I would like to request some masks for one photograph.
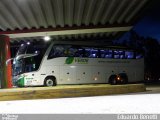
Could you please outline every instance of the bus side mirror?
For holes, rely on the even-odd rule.
[[[22,54],[18,55],[14,58],[9,59],[6,61],[6,65],[8,65],[8,63],[12,60],[18,61],[19,60],[23,58],[26,58],[35,56],[39,55],[36,53],[34,54]]]

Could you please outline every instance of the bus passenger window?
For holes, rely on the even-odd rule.
[[[48,58],[49,59],[55,58],[58,57],[64,57],[64,47],[60,45],[56,45],[55,47],[54,45],[50,52]]]
[[[75,53],[75,57],[83,57],[84,51],[83,49],[77,49],[77,51]]]
[[[100,56],[101,58],[105,58],[105,50],[100,50]]]
[[[106,50],[105,58],[112,58],[113,57],[113,53],[112,50]]]
[[[74,57],[78,55],[76,54],[78,50],[75,48],[69,47],[71,48],[66,48],[64,52],[64,56],[67,57]]]
[[[134,52],[128,51],[126,51],[125,54],[125,58],[128,59],[133,59],[134,57]]]
[[[123,51],[119,51],[120,59],[124,59],[125,57],[125,52]]]
[[[115,59],[119,59],[120,58],[119,51],[115,50],[114,51],[114,57]]]
[[[88,57],[93,58],[98,58],[99,57],[98,54],[98,50],[96,49],[91,49],[90,52],[90,56]]]
[[[142,54],[137,52],[136,55],[136,59],[140,59],[144,57],[143,56]]]
[[[70,48],[70,57],[75,57],[76,54],[78,50],[77,48]]]
[[[125,58],[125,54],[124,51],[120,51],[116,50],[114,52],[114,58],[117,59],[124,59]]]
[[[85,50],[84,57],[90,57],[91,51],[91,49],[87,48]]]
[[[124,55],[120,55],[120,59],[124,59],[125,58]]]

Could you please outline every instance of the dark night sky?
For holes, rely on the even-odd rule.
[[[134,30],[140,35],[146,37],[151,37],[157,39],[159,42],[160,44],[160,0],[153,0],[155,1],[147,11],[146,11],[144,15],[139,21],[133,28],[133,30]],[[127,32],[121,39],[122,41],[122,39],[126,39],[129,35]]]
[[[151,17],[146,17],[139,22],[133,29],[134,30],[141,35],[145,37],[149,36],[157,39],[160,40],[160,18],[153,19],[151,19],[154,17],[155,17],[157,16],[153,16],[152,18]],[[157,20],[159,19],[159,21]]]

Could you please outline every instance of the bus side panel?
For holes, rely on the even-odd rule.
[[[128,82],[134,82],[143,81],[144,79],[144,75],[143,68],[137,67],[129,67],[131,68],[127,67],[129,68],[121,68],[125,70],[128,77]]]
[[[136,79],[139,81],[144,81],[144,58],[137,60],[137,64],[136,73]]]
[[[134,82],[143,81],[144,77],[144,59],[127,59],[129,60],[125,63],[121,64],[117,64],[119,71],[118,69],[118,73],[126,73],[128,77],[128,82]]]
[[[60,66],[60,79],[58,80],[57,81],[58,84],[77,84],[75,79],[76,75],[75,71],[75,67],[70,66],[66,65],[62,66]]]
[[[115,75],[119,73],[119,67],[113,65],[109,65],[109,63],[105,68],[105,77],[106,83],[109,83],[109,80],[110,76]]]
[[[108,82],[105,76],[107,76],[107,74],[106,74],[108,70],[105,69],[108,68],[104,66],[98,67],[100,66],[95,66],[91,67],[91,77],[92,83],[107,83]]]
[[[82,84],[85,83],[83,84],[88,83],[92,83],[91,80],[91,67],[90,66],[86,66],[82,65],[83,66],[78,65],[80,66],[77,66],[76,71],[76,83],[81,84]]]
[[[119,66],[119,73],[126,73],[126,74],[128,78],[128,82],[134,82],[139,80],[136,80],[136,69],[133,67],[129,67],[131,66],[125,67],[121,66],[120,68]]]
[[[144,81],[144,68],[142,67],[137,67],[136,72],[136,80],[139,81]]]
[[[24,78],[24,86],[36,86],[41,85],[41,83],[39,79],[40,78],[39,73],[40,72],[30,72],[32,73],[28,73],[24,74],[26,75]]]
[[[43,68],[40,73],[41,73],[41,78],[40,76],[41,80],[41,84],[44,84],[44,81],[47,76],[54,76],[56,79],[58,83],[59,77],[59,66],[55,66],[51,64],[50,66],[48,65],[47,65],[44,67]]]

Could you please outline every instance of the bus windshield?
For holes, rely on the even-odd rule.
[[[13,61],[13,68],[12,66],[13,72],[13,76],[15,76],[23,73],[30,72],[38,70],[43,57],[45,53],[48,46],[48,44],[35,44],[31,43],[27,44],[28,43],[24,44],[21,44],[21,45],[18,50],[17,53],[16,57],[17,56],[24,54],[37,54],[37,55],[25,58],[20,59],[15,61]]]

